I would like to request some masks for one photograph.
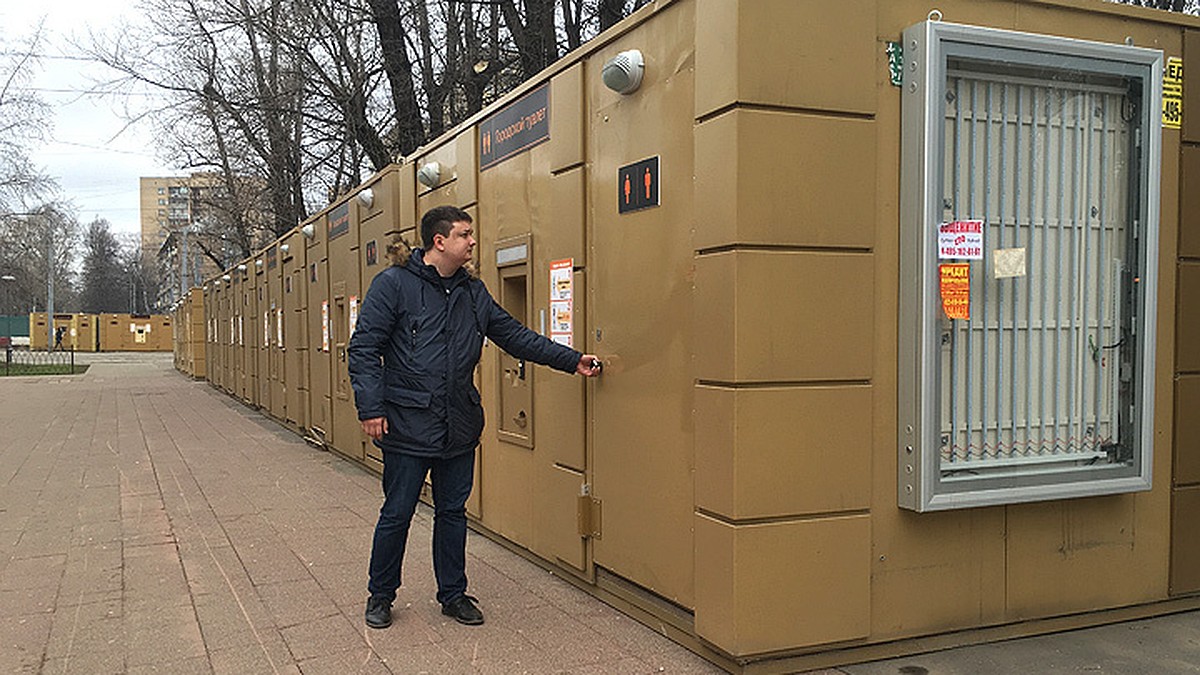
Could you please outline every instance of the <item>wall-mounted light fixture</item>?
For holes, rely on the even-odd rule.
[[[265,262],[261,259],[257,259],[255,262],[256,267],[257,267],[261,268]]]
[[[315,229],[314,224],[310,222],[306,224],[301,227],[301,232],[306,238],[311,239],[315,236]]]
[[[420,183],[425,186],[431,188],[435,187],[439,184],[441,168],[439,163],[435,161],[426,163],[419,168],[417,172],[417,178]]]
[[[243,272],[247,270],[247,265],[245,264],[239,264],[237,267],[238,271],[243,271]]]
[[[360,204],[365,208],[369,208],[373,205],[374,197],[373,190],[370,188],[366,188],[358,193],[357,198]]]
[[[222,277],[223,280],[227,282],[231,281],[231,275],[229,274],[224,274]]]
[[[280,245],[280,250],[283,254],[287,254],[290,249],[290,244],[285,243]]]
[[[635,49],[621,52],[607,61],[602,68],[602,80],[609,89],[621,94],[628,94],[637,90],[642,82],[644,70],[644,59],[642,53]]]

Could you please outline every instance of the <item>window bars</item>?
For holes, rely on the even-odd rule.
[[[918,511],[1148,489],[1149,470],[1154,288],[1156,249],[1161,53],[1151,50],[931,22],[912,27],[905,34],[904,132],[902,174],[900,504]],[[938,276],[943,264],[959,268],[966,281],[952,290]],[[978,247],[944,247],[958,232],[972,232]],[[942,309],[949,293],[965,294],[962,313]]]

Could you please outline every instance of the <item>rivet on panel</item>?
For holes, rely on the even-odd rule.
[[[913,472],[913,466],[911,465],[906,465],[905,469],[906,473],[911,475]]]
[[[907,434],[911,434],[913,433],[913,429],[912,425],[906,425],[906,426],[905,430]]]
[[[913,488],[911,484],[905,486],[905,492],[908,494],[912,494],[913,490]]]
[[[909,88],[911,93],[915,93],[917,90],[917,83],[915,82],[911,82]]]

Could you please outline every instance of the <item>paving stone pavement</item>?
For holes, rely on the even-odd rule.
[[[474,532],[468,540],[468,574],[488,620],[482,627],[463,627],[439,614],[429,556],[430,514],[424,507],[415,519],[393,626],[381,631],[365,629],[362,618],[370,537],[382,496],[376,475],[303,442],[298,436],[207,385],[174,372],[170,354],[80,355],[92,368],[81,376],[0,378],[0,673],[175,673],[333,673],[718,673],[714,666],[551,574]]]

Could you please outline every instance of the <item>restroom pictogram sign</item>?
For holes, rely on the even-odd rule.
[[[660,182],[659,157],[655,156],[620,168],[618,172],[618,213],[626,213],[659,205]]]

